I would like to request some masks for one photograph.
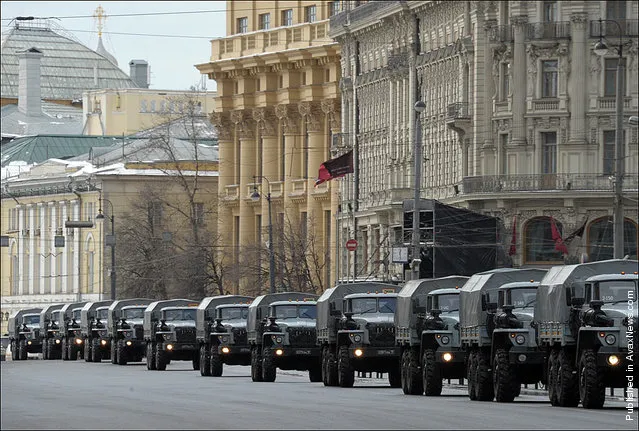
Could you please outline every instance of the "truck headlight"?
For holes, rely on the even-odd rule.
[[[611,345],[615,344],[617,340],[616,339],[615,335],[611,334],[609,334],[605,336],[605,340],[606,344]]]
[[[363,350],[361,349],[356,349],[354,352],[355,356],[360,357],[363,355]]]
[[[276,355],[281,356],[283,354],[283,350],[281,349],[277,349],[275,352]]]
[[[524,335],[520,334],[515,337],[515,342],[520,345],[525,343],[526,339]]]
[[[275,341],[278,343],[282,343],[283,340],[281,336],[279,336],[275,338]]]
[[[447,352],[442,355],[442,359],[446,362],[450,362],[453,358],[453,355],[451,353]]]
[[[132,342],[130,341],[126,341],[126,345],[129,346],[133,345],[132,344]]]
[[[450,338],[449,337],[444,335],[444,336],[440,337],[442,338],[440,339],[442,344],[446,345],[450,342]]]
[[[353,336],[353,338],[355,342],[361,342],[361,335],[357,334]]]
[[[618,356],[614,355],[610,355],[607,359],[607,361],[611,366],[615,366],[619,363],[619,359]]]
[[[27,344],[30,345],[32,344],[32,341],[28,340],[30,341],[27,341]]]
[[[81,343],[82,345],[83,341],[81,338],[76,338],[75,340],[76,344],[80,345]]]
[[[225,335],[221,336],[219,336],[219,340],[223,343],[227,343],[229,341],[229,337]]]
[[[222,353],[227,354],[231,351],[230,350],[228,347],[223,347],[222,349]]]
[[[163,336],[164,340],[170,340],[172,338],[172,334],[164,334]]]
[[[101,345],[104,346],[108,343],[107,342],[106,340],[101,340]]]

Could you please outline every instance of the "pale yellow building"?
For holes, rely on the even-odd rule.
[[[267,241],[269,201],[272,207],[271,226],[301,226],[302,235],[314,238],[321,245],[321,269],[305,280],[306,286],[283,286],[279,260],[276,266],[276,289],[325,289],[335,282],[336,229],[334,221],[338,205],[337,180],[314,186],[321,163],[340,154],[331,152],[333,141],[340,129],[340,50],[338,45],[328,38],[328,17],[339,10],[340,2],[312,1],[263,1],[241,2],[227,1],[227,37],[212,41],[210,61],[196,66],[201,72],[217,82],[217,93],[212,121],[218,128],[220,159],[220,233],[225,235],[225,242],[233,246],[235,263],[240,264],[242,249],[247,251]],[[236,293],[251,285],[254,291],[268,292],[268,285],[264,280],[258,290],[254,289],[255,281],[244,277],[232,287]],[[250,198],[257,188],[261,198],[256,202]]]

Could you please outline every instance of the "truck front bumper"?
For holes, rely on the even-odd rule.
[[[250,354],[251,351],[250,346],[246,345],[242,346],[228,345],[218,345],[217,349],[219,354],[222,355],[228,356],[240,354]]]
[[[304,347],[282,346],[273,346],[268,348],[271,353],[274,357],[290,357],[294,356],[313,357],[320,357],[320,347]]]
[[[197,350],[198,348],[197,343],[187,343],[167,342],[163,342],[161,345],[162,349],[168,351],[188,351]]]
[[[353,346],[349,348],[349,357],[356,359],[370,358],[373,357],[377,358],[390,357],[399,357],[401,353],[400,348],[396,347],[382,347],[360,346]]]
[[[538,365],[544,363],[544,352],[535,350],[519,349],[515,348],[511,348],[509,352],[509,363],[513,364],[522,365],[531,365],[533,364]]]

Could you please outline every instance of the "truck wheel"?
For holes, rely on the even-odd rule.
[[[326,346],[323,351],[323,362],[324,360],[323,369],[323,381],[325,386],[338,386],[338,380],[337,361],[335,355],[329,346]]]
[[[102,359],[102,354],[101,349],[100,340],[96,338],[95,338],[90,341],[92,342],[91,347],[92,361],[100,363]]]
[[[467,381],[467,389],[470,400],[476,400],[476,392],[475,388],[476,374],[476,350],[471,350],[468,355],[467,363],[466,367],[467,369],[467,373],[466,377]]]
[[[84,358],[86,362],[92,362],[91,345],[92,341],[91,339],[89,343],[89,339],[85,339],[83,345],[84,343]]]
[[[19,351],[19,360],[26,360],[28,359],[28,355],[27,348],[26,340],[21,340],[20,339],[18,353]]]
[[[74,341],[74,340],[68,341],[70,340],[67,340],[68,358],[72,361],[76,361],[78,357],[78,350]]]
[[[48,340],[44,339],[43,341],[42,348],[42,360],[47,360],[48,358]]]
[[[159,345],[156,348],[156,370],[162,371],[166,370],[167,365],[168,361],[168,355],[166,351]]]
[[[405,350],[402,356],[401,368],[403,381],[402,382],[402,387],[404,394],[413,395],[422,395],[424,392],[423,379],[420,371],[419,350],[412,347]]]
[[[401,373],[399,364],[399,360],[397,364],[397,365],[389,370],[388,373],[388,378],[389,384],[391,388],[400,388],[401,386]]]
[[[520,386],[516,378],[513,374],[514,370],[510,367],[508,351],[505,349],[497,349],[494,357],[493,368],[493,384],[496,401],[501,402],[512,402],[516,396],[516,386]]]
[[[557,387],[557,376],[558,352],[555,348],[550,351],[547,367],[547,381],[546,386],[548,393],[550,402],[552,406],[558,406]]]
[[[595,352],[591,349],[583,350],[579,365],[579,393],[583,407],[587,409],[599,409],[603,407],[605,400],[605,384],[603,380],[603,374],[597,365]]]
[[[309,372],[309,381],[313,383],[322,381],[322,369],[320,365],[315,365],[310,367]]]
[[[477,400],[482,401],[492,401],[494,398],[494,389],[492,379],[492,375],[489,356],[484,351],[478,350],[476,358],[476,385],[475,385]]]
[[[271,349],[264,349],[262,356],[262,380],[265,382],[274,382],[276,379],[276,375],[277,369],[275,365],[274,356]]]
[[[63,361],[67,361],[68,359],[68,350],[66,341],[66,337],[61,340],[61,358]]]
[[[117,364],[120,365],[127,365],[128,360],[127,355],[127,353],[124,340],[118,340],[118,342],[116,348]]]
[[[572,355],[563,348],[558,355],[557,369],[556,392],[559,406],[564,407],[576,407],[579,402],[579,396],[578,379],[574,368]]]
[[[111,337],[110,342],[110,359],[112,364],[117,364],[117,340]]]
[[[146,360],[147,370],[155,370],[156,368],[156,362],[155,345],[152,341],[148,341],[146,347]]]
[[[18,357],[17,346],[14,340],[13,339],[10,343],[11,353],[11,358],[13,361],[18,360]]]
[[[435,351],[432,349],[427,349],[423,351],[422,360],[422,381],[424,394],[428,396],[437,396],[441,395],[443,385],[441,371],[439,364],[436,363]]]
[[[222,376],[223,372],[223,360],[218,351],[218,346],[213,345],[209,350],[210,356],[210,375],[214,377],[218,377]],[[261,380],[261,378],[261,367],[259,376]],[[252,380],[255,381],[262,381],[260,380]],[[253,372],[253,366],[252,368],[252,374]]]
[[[211,360],[210,349],[205,344],[201,344],[199,352],[200,356],[200,362],[199,367],[201,376],[211,376]]]
[[[197,350],[193,352],[192,365],[194,371],[196,371],[200,369],[200,358],[199,353]]]
[[[354,370],[351,364],[349,353],[348,346],[340,346],[338,356],[338,382],[340,387],[353,387],[354,383]]]
[[[251,350],[251,376],[253,382],[262,382],[262,359],[260,354],[259,347],[253,346]],[[213,360],[213,354],[212,356],[212,362]],[[212,364],[213,367],[213,361]]]

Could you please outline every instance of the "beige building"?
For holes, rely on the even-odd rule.
[[[340,129],[341,104],[338,84],[340,79],[339,46],[328,38],[328,17],[339,10],[339,2],[311,1],[264,1],[242,2],[227,1],[227,37],[212,41],[210,60],[196,67],[218,83],[212,120],[218,129],[220,158],[220,233],[226,236],[224,242],[233,247],[235,261],[240,267],[242,251],[249,253],[267,241],[269,202],[272,207],[271,226],[297,228],[303,238],[314,238],[319,259],[313,267],[320,270],[299,283],[307,286],[288,286],[283,279],[283,263],[278,259],[276,266],[276,289],[296,289],[309,288],[321,291],[335,281],[336,230],[334,222],[338,204],[337,181],[331,181],[314,188],[320,164],[337,154],[331,154],[331,143]],[[244,276],[231,286],[235,292],[245,291],[247,286],[255,286],[256,280]],[[255,292],[268,292],[267,275]],[[275,253],[282,247],[282,239],[275,238]],[[256,189],[261,194],[257,203],[250,198]]]
[[[502,220],[503,263],[518,266],[559,264],[565,261],[596,260],[612,257],[613,176],[615,153],[615,103],[617,53],[612,49],[602,58],[592,51],[602,33],[610,45],[619,45],[619,27],[623,32],[625,71],[623,134],[625,174],[623,180],[625,254],[637,257],[637,217],[638,163],[637,128],[628,125],[628,116],[637,115],[639,99],[637,67],[638,1],[460,1],[362,2],[346,1],[343,11],[330,19],[330,36],[341,44],[342,131],[346,148],[354,151],[355,174],[342,183],[342,206],[353,204],[353,215],[344,214],[340,224],[343,234],[354,234],[360,245],[355,273],[404,276],[403,265],[375,266],[369,257],[379,246],[385,256],[393,246],[408,245],[402,235],[402,201],[414,198],[415,101],[422,100],[426,107],[421,116],[422,175],[419,187],[421,199],[432,199],[497,217]],[[552,235],[552,219],[568,244],[568,255],[556,250]],[[617,23],[606,22],[600,27],[600,17]],[[344,255],[341,268],[348,269]],[[511,258],[505,254],[514,245]]]

